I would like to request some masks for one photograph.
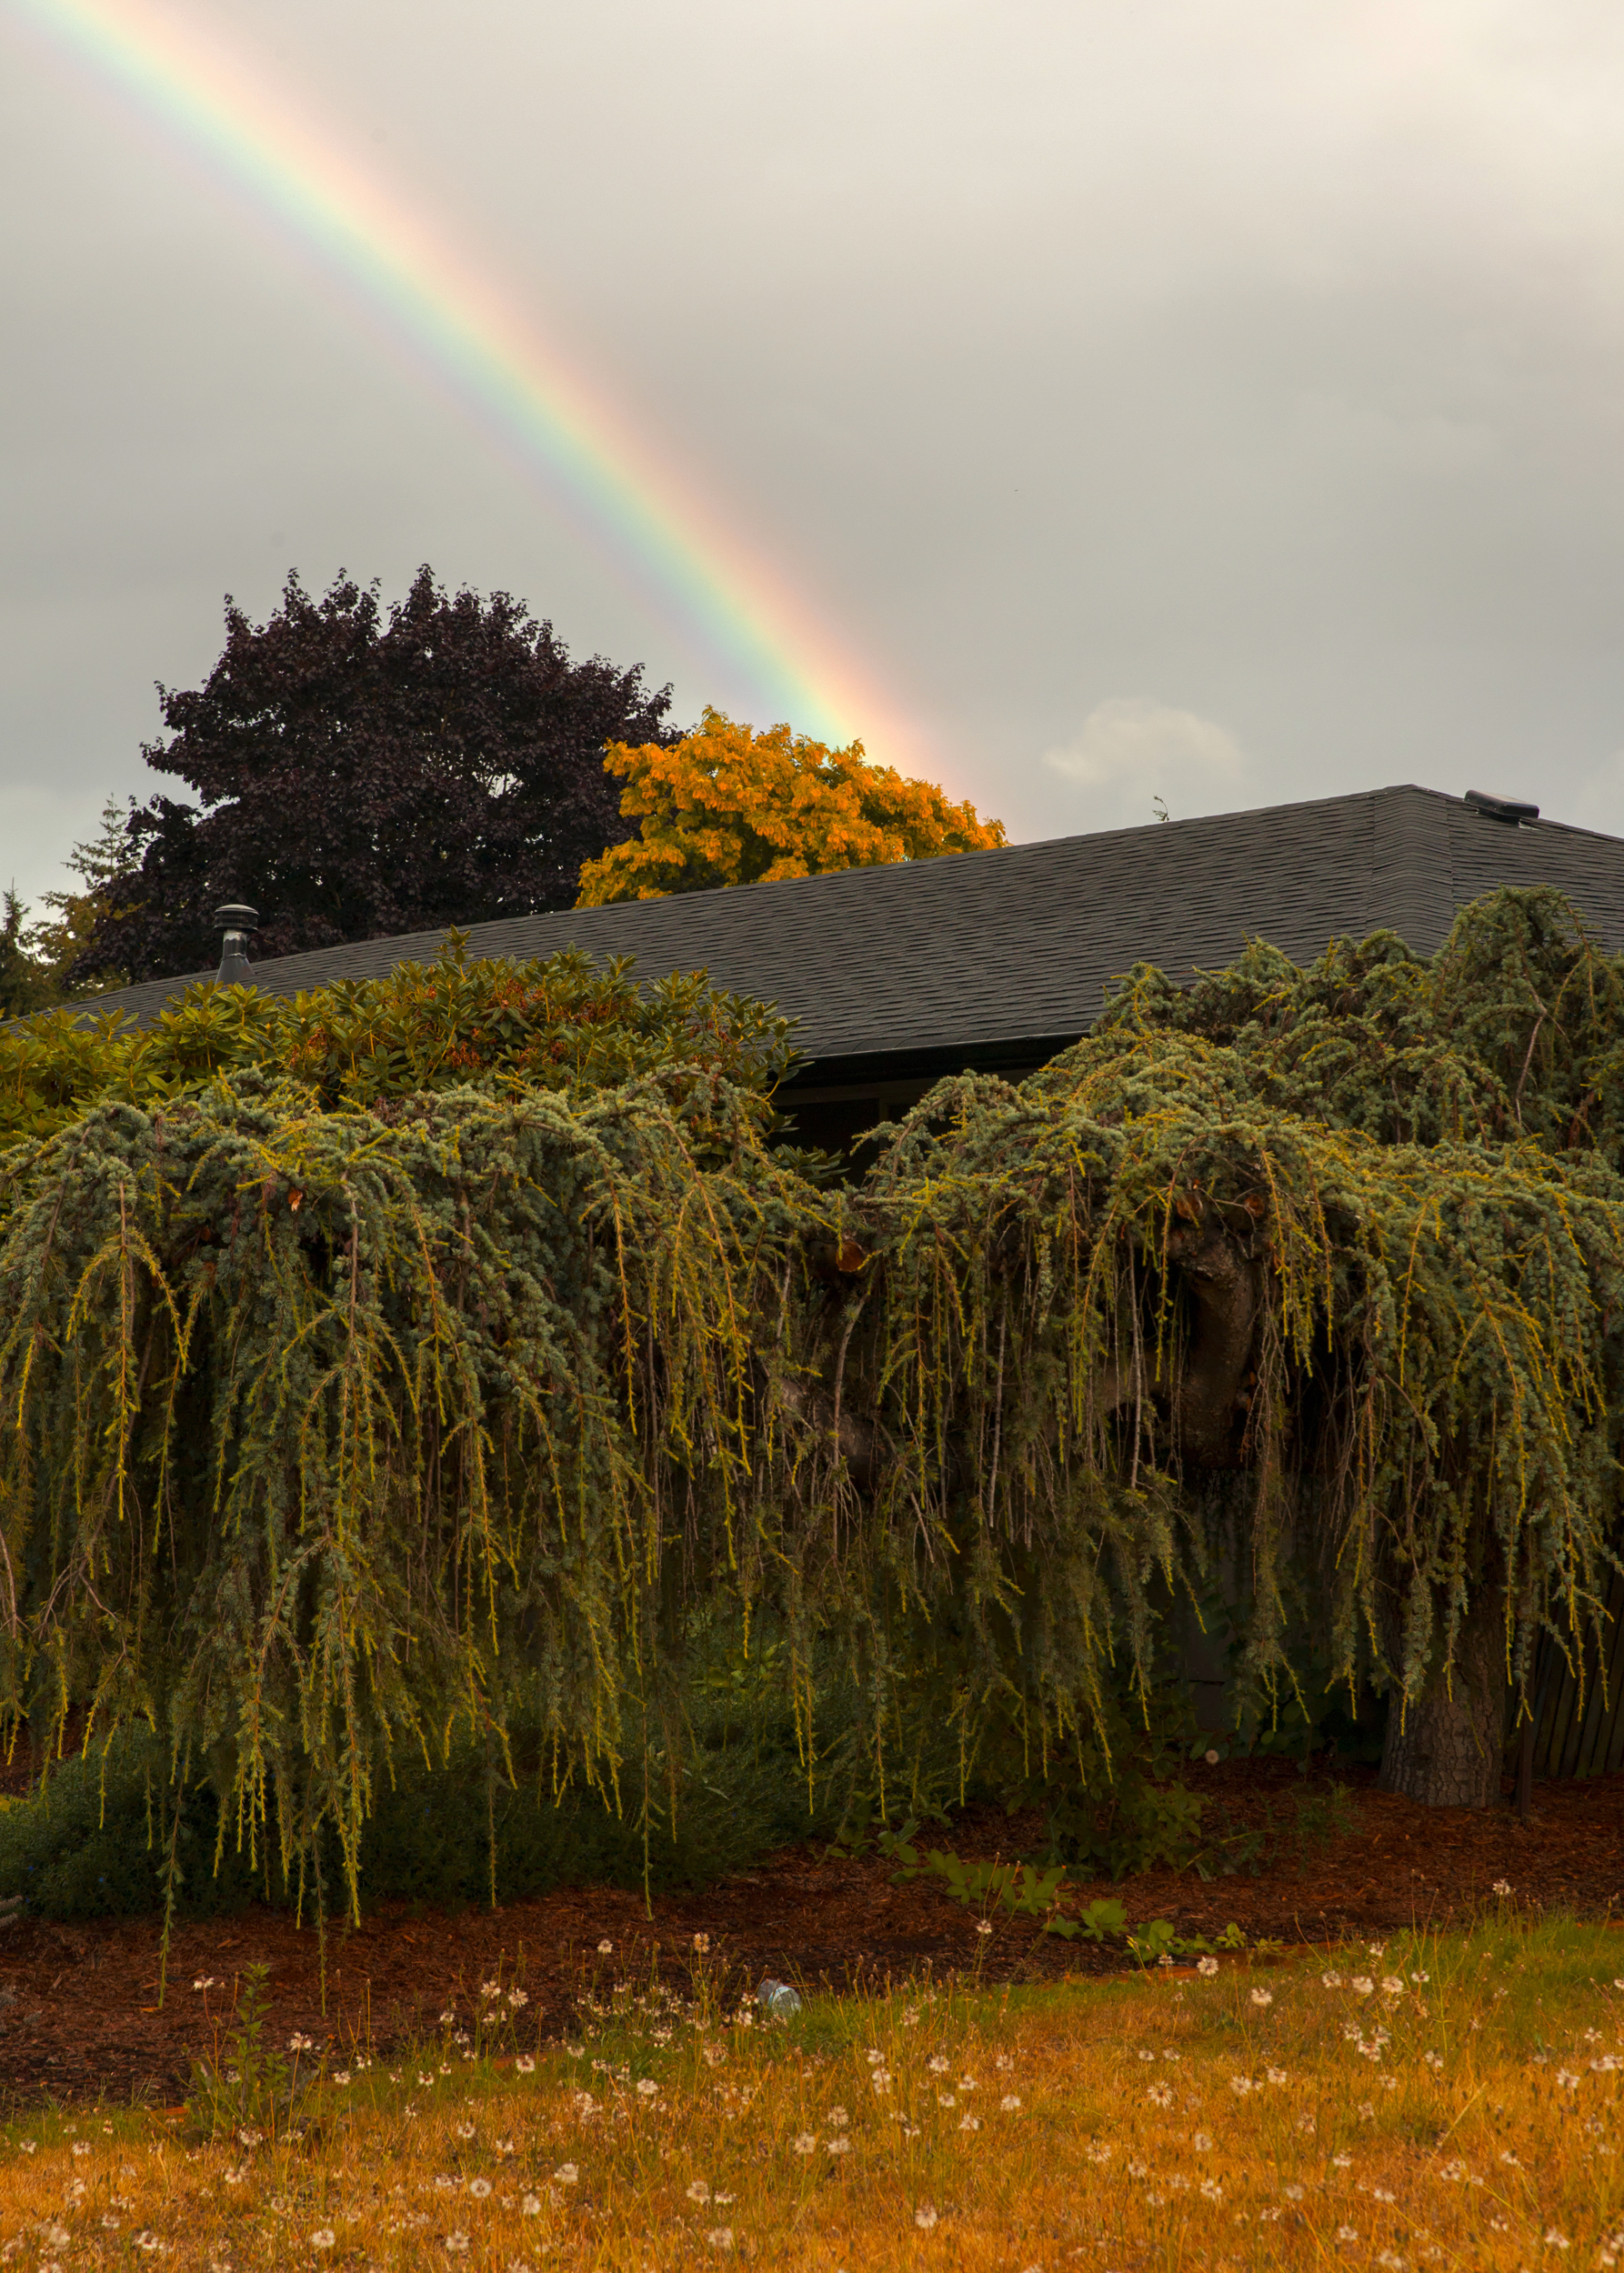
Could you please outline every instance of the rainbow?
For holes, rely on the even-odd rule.
[[[306,115],[263,66],[145,0],[14,0],[20,14],[241,190],[291,238],[363,299],[539,476],[697,651],[745,686],[770,716],[831,743],[862,735],[874,759],[907,766],[911,730],[804,599],[602,400],[491,278]]]

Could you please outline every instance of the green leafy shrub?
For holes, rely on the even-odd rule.
[[[405,1763],[367,1818],[358,1851],[357,1888],[362,1909],[393,1898],[456,1909],[491,1901],[506,1902],[571,1884],[667,1888],[702,1886],[774,1850],[833,1828],[832,1801],[811,1805],[791,1717],[778,1708],[731,1728],[714,1714],[701,1719],[691,1754],[677,1764],[661,1753],[627,1764],[618,1804],[605,1791],[578,1786],[554,1796],[537,1777],[536,1748],[521,1731],[514,1750],[531,1766],[513,1782],[499,1760],[462,1742],[443,1767]],[[0,1807],[0,1900],[20,1896],[27,1915],[60,1919],[148,1915],[164,1910],[173,1868],[174,1915],[196,1918],[228,1913],[255,1899],[288,1907],[299,1898],[298,1871],[286,1872],[275,1836],[262,1845],[256,1868],[228,1837],[220,1851],[221,1804],[206,1777],[195,1777],[177,1807],[164,1806],[166,1762],[155,1738],[136,1733],[115,1741],[105,1759],[73,1757],[54,1767],[45,1788]],[[316,1860],[332,1887],[342,1886],[343,1854],[330,1830]]]
[[[639,988],[628,957],[598,966],[578,950],[532,962],[467,958],[456,933],[433,965],[401,964],[384,977],[282,997],[248,987],[195,985],[146,1026],[84,1007],[47,1014],[0,1029],[0,1147],[17,1137],[48,1136],[102,1101],[159,1108],[217,1077],[250,1070],[300,1086],[322,1109],[373,1109],[387,1101],[455,1087],[483,1086],[495,1093],[602,1089],[657,1070],[698,1084],[720,1076],[766,1119],[768,1096],[794,1059],[790,1024],[764,1004],[707,986],[703,974],[675,974]]]

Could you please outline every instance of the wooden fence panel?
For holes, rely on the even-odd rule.
[[[1608,1599],[1606,1626],[1599,1648],[1594,1636],[1586,1638],[1582,1657],[1582,1681],[1549,1640],[1542,1647],[1536,1692],[1539,1703],[1533,1771],[1538,1777],[1587,1777],[1624,1768],[1624,1574],[1615,1573]]]

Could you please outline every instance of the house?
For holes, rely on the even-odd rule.
[[[1392,928],[1420,954],[1438,948],[1460,906],[1500,885],[1556,885],[1570,896],[1609,950],[1624,951],[1624,841],[1539,818],[1534,806],[1398,786],[1244,812],[1013,846],[925,861],[473,925],[470,953],[525,960],[576,946],[598,957],[634,956],[644,975],[705,968],[715,984],[769,1000],[796,1019],[803,1062],[779,1097],[806,1139],[834,1146],[913,1102],[942,1075],[972,1067],[1020,1077],[1083,1034],[1099,1012],[1108,980],[1143,958],[1180,977],[1231,961],[1248,937],[1261,937],[1304,963],[1334,938]],[[445,935],[431,932],[349,945],[254,964],[254,984],[280,994],[382,976],[402,960],[432,960]],[[149,1017],[206,970],[98,997],[94,1006]]]

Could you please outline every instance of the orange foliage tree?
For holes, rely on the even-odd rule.
[[[620,815],[640,822],[641,833],[582,866],[578,905],[585,906],[988,848],[1007,841],[1002,823],[980,820],[971,804],[951,802],[938,786],[867,762],[860,740],[835,751],[782,725],[759,732],[707,706],[701,726],[672,746],[610,745],[606,770],[626,778]]]

